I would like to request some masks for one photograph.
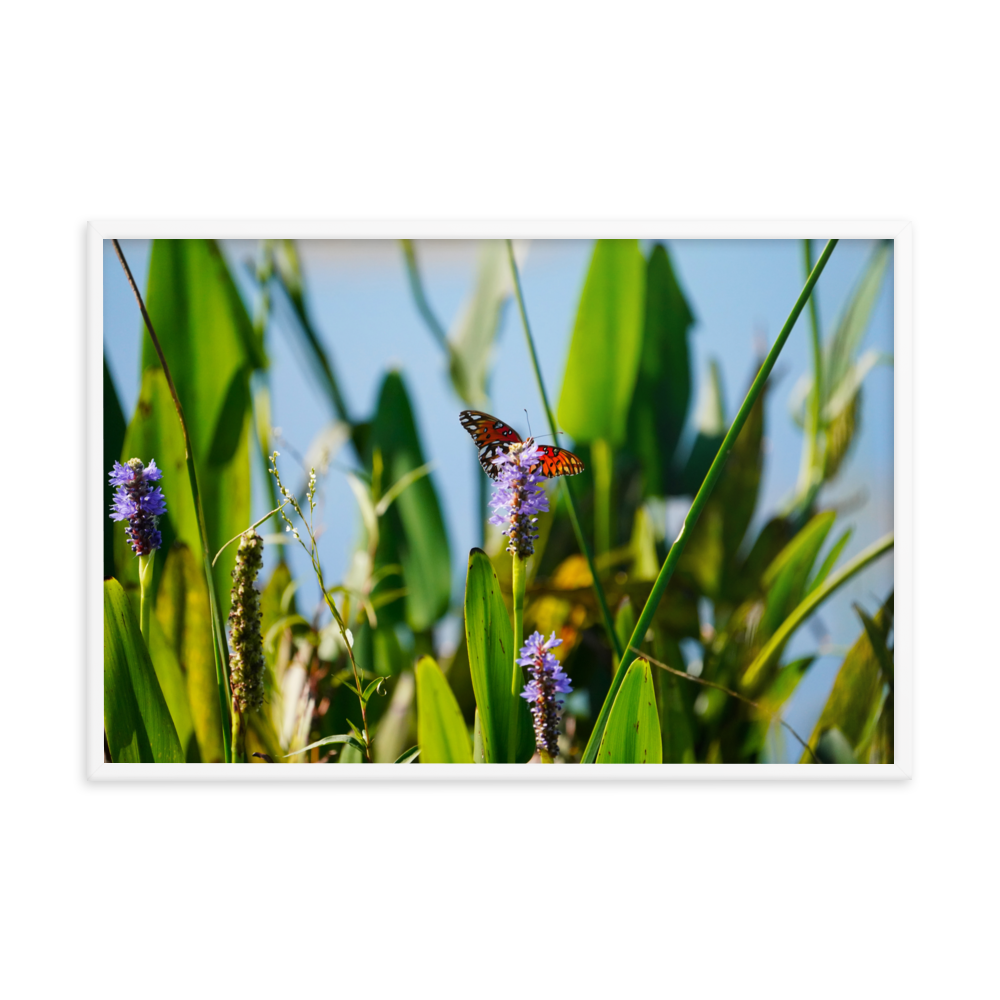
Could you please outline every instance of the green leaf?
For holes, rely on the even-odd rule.
[[[184,759],[177,733],[129,601],[117,580],[111,579],[104,582],[104,723],[107,742],[114,762],[147,762],[181,763]]]
[[[418,746],[414,746],[405,751],[393,762],[397,764],[408,764],[413,762],[421,753],[421,748]]]
[[[888,651],[887,642],[893,621],[894,599],[892,593],[875,616],[866,623],[862,617],[863,631],[844,659],[824,708],[808,742],[819,752],[820,741],[830,730],[837,730],[849,749],[864,762],[867,758],[866,749],[871,740],[883,709],[886,685],[891,685],[892,676],[886,672]],[[835,751],[840,744],[834,736],[832,746]],[[801,762],[806,762],[809,755],[804,752]]]
[[[659,243],[652,251],[646,267],[644,324],[641,357],[628,419],[629,448],[640,460],[643,471],[643,497],[665,496],[668,488],[668,472],[686,420],[691,390],[691,378],[688,337],[694,318],[676,279],[667,250]]]
[[[449,544],[438,497],[431,476],[424,476],[411,482],[387,511],[380,523],[380,539],[376,562],[376,568],[392,563],[401,563],[406,588],[405,605],[406,622],[415,633],[425,631],[448,611],[451,592]],[[399,372],[390,372],[383,382],[371,435],[372,454],[379,448],[384,464],[386,482],[395,483],[424,466],[425,461],[405,384]],[[373,598],[382,592],[399,589],[399,578],[391,575],[382,579],[372,594]],[[381,622],[385,612],[390,622],[394,620],[392,611],[397,605],[390,605],[378,614]]]
[[[662,749],[658,713],[650,664],[642,659],[636,659],[629,667],[612,707],[597,756],[596,763],[662,763]]]
[[[835,572],[829,579],[806,596],[784,620],[747,668],[740,682],[744,688],[752,688],[761,676],[771,668],[779,657],[784,646],[797,629],[813,614],[818,607],[845,583],[879,557],[893,548],[894,535],[890,533],[868,547]]]
[[[200,561],[184,543],[175,543],[167,553],[155,605],[155,616],[162,627],[163,636],[185,677],[188,700],[197,746],[197,753],[186,743],[187,759],[208,762],[222,761],[224,753],[219,718],[220,711],[213,645],[211,617],[206,580]],[[157,558],[157,563],[164,554],[162,549]]]
[[[113,503],[115,489],[108,481],[108,476],[115,461],[120,461],[126,426],[119,399],[108,366],[106,358],[103,358],[103,456],[104,490],[103,520],[104,536],[104,578],[115,575],[114,548],[114,539],[116,523],[111,520],[108,514]],[[119,524],[118,531],[124,533],[122,528]]]
[[[465,595],[465,624],[470,670],[482,732],[483,752],[487,763],[523,762],[529,759],[534,749],[530,711],[520,694],[525,684],[520,666],[514,667],[513,632],[496,574],[486,553],[474,547],[470,552]],[[510,748],[508,735],[511,710],[518,713],[516,748]]]
[[[456,699],[436,662],[428,656],[424,656],[415,664],[418,742],[420,749],[422,763],[472,763],[472,752],[464,720]]]
[[[171,645],[167,638],[156,614],[150,616],[150,641],[148,645],[151,660],[179,739],[187,760],[197,759],[197,748],[186,680]]]
[[[488,400],[488,377],[493,345],[499,325],[504,305],[511,293],[511,278],[505,243],[501,240],[487,240],[480,243],[477,279],[472,294],[464,303],[458,316],[448,335],[450,376],[456,393],[469,407],[484,407]]]
[[[642,349],[644,314],[645,263],[636,240],[597,240],[578,306],[558,408],[558,420],[563,429],[578,442],[592,442],[599,439],[618,445],[625,440],[629,412]]]
[[[809,583],[806,589],[806,595],[810,594],[826,580],[853,533],[853,529],[848,528],[840,536],[830,549],[820,567]]]
[[[767,589],[766,607],[759,631],[764,638],[769,638],[799,603],[806,592],[806,585],[818,554],[836,518],[835,512],[828,511],[815,515],[783,549],[763,574],[762,582]]]
[[[364,745],[357,737],[352,734],[339,734],[325,737],[299,749],[290,754],[285,755],[285,759],[299,755],[311,749],[327,745],[336,744],[347,744],[364,756]]]
[[[154,240],[145,302],[176,386],[191,437],[194,462],[199,475],[209,551],[213,554],[250,524],[250,468],[249,440],[251,417],[249,373],[266,365],[262,347],[221,253],[213,240]],[[165,471],[161,484],[177,535],[201,559],[201,549],[177,418],[165,382],[147,385],[149,372],[159,372],[159,360],[148,334],[143,333],[143,390],[127,436],[126,449],[146,461],[153,456]],[[224,551],[212,572],[221,618],[227,616],[236,548]]]

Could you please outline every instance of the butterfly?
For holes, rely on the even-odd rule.
[[[494,462],[497,455],[508,453],[513,445],[522,444],[522,439],[516,431],[504,422],[486,413],[475,410],[465,410],[460,413],[460,422],[472,437],[479,450],[479,461],[486,474],[496,481],[500,473]],[[555,446],[539,445],[540,462],[532,471],[545,477],[580,474],[584,468],[582,461],[574,454]],[[534,443],[530,436],[524,444]]]

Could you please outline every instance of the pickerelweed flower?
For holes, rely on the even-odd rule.
[[[499,454],[492,461],[498,469],[498,481],[489,505],[494,512],[488,522],[500,527],[510,540],[506,551],[523,559],[533,554],[536,531],[537,514],[549,510],[548,499],[540,484],[546,478],[531,470],[540,466],[537,446],[530,437],[527,441],[512,444],[507,452]]]
[[[264,664],[260,626],[261,615],[259,595],[253,584],[263,563],[262,553],[263,539],[252,529],[241,536],[234,569],[229,620],[232,649],[230,657],[230,681],[234,714],[242,716],[250,709],[260,708],[263,702]]]
[[[160,547],[162,539],[157,527],[158,517],[168,512],[160,486],[151,485],[162,478],[162,471],[156,467],[155,458],[147,466],[137,457],[122,464],[116,461],[109,477],[110,484],[117,487],[110,516],[113,521],[128,520],[126,533],[133,551],[140,556],[146,556]]]
[[[537,630],[528,639],[521,649],[521,656],[516,662],[527,669],[530,678],[521,695],[528,701],[533,716],[536,744],[537,749],[554,758],[558,751],[557,739],[558,727],[563,701],[558,695],[571,692],[570,679],[550,650],[561,644],[562,640],[556,638],[554,631],[547,642]]]

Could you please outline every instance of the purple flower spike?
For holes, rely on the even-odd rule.
[[[506,551],[525,559],[534,553],[533,544],[537,534],[535,526],[538,514],[549,510],[547,497],[540,484],[545,477],[535,472],[541,466],[537,446],[530,438],[527,442],[513,444],[507,452],[499,454],[492,460],[499,471],[497,483],[490,505],[494,512],[488,522],[501,527],[510,540]]]
[[[161,534],[157,527],[158,517],[168,513],[161,488],[151,484],[161,479],[162,471],[156,467],[155,460],[151,460],[147,468],[137,457],[123,464],[116,461],[109,477],[110,484],[117,487],[110,516],[113,521],[129,521],[126,531],[131,547],[137,555],[144,556],[159,548],[162,541]]]
[[[527,668],[531,680],[526,684],[521,696],[528,701],[533,716],[537,750],[547,752],[553,759],[558,751],[557,734],[563,701],[558,695],[571,692],[570,679],[550,650],[561,644],[562,640],[556,639],[554,631],[547,642],[537,630],[528,639],[522,648],[518,664]]]

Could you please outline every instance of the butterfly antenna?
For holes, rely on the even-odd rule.
[[[532,432],[531,434],[530,418],[528,415],[528,411],[524,407],[523,412],[525,413],[527,425],[528,425],[529,437],[533,437]]]

